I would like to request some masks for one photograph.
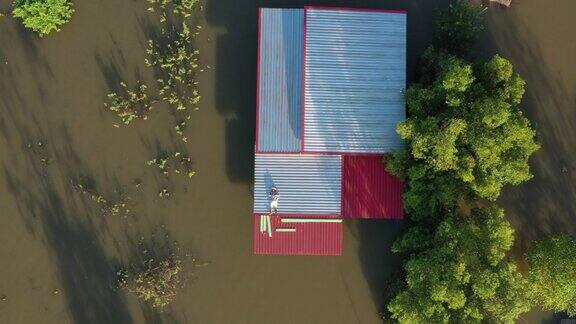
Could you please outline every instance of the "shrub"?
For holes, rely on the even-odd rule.
[[[60,27],[71,19],[72,14],[74,11],[72,3],[68,0],[15,0],[13,12],[14,17],[22,19],[24,26],[40,34],[41,36],[46,35],[54,31],[60,31]]]

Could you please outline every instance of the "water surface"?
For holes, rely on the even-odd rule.
[[[186,145],[175,136],[170,114],[159,107],[148,121],[125,128],[114,128],[115,119],[102,107],[107,95],[123,80],[132,85],[137,79],[153,84],[154,74],[143,64],[147,38],[157,30],[157,23],[145,10],[145,1],[76,0],[73,20],[59,33],[39,39],[8,17],[0,18],[0,219],[0,294],[7,298],[0,302],[0,323],[377,323],[386,281],[390,273],[399,268],[398,259],[389,252],[389,246],[401,231],[401,222],[346,222],[343,257],[311,257],[253,256],[252,251],[252,188],[255,108],[257,7],[300,7],[306,4],[351,6],[408,10],[408,77],[412,78],[418,57],[430,42],[430,22],[435,8],[444,6],[446,1],[286,1],[213,0],[205,2],[196,19],[204,29],[198,40],[203,64],[210,67],[200,76],[203,100],[199,111],[193,114]],[[519,234],[519,252],[532,238],[561,231],[574,232],[575,162],[576,46],[573,34],[576,24],[570,15],[576,8],[572,0],[556,1],[554,7],[537,0],[517,1],[509,10],[491,7],[487,13],[488,31],[480,49],[485,56],[498,51],[510,58],[528,83],[523,109],[536,122],[543,148],[533,160],[535,180],[506,192],[502,200]],[[210,265],[191,269],[194,274],[171,308],[160,315],[142,306],[132,297],[114,289],[116,266],[139,259],[143,249],[140,239],[174,242]],[[144,163],[166,149],[186,151],[192,157],[197,174],[191,181],[179,176],[167,180]],[[129,195],[130,214],[125,216],[105,216],[92,200],[72,189],[71,181],[88,183],[110,200]],[[174,194],[170,200],[160,199],[156,193],[165,186]],[[0,10],[8,11],[8,0],[2,0]]]

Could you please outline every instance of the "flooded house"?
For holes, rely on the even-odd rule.
[[[254,203],[254,254],[312,255],[340,255],[342,251],[343,221],[347,219],[401,219],[403,214],[401,181],[385,171],[383,155],[402,147],[403,143],[395,131],[396,124],[405,119],[405,100],[403,94],[406,84],[406,12],[399,11],[321,7],[306,7],[302,9],[261,8],[259,12]]]

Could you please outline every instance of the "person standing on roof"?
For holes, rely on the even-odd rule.
[[[269,196],[270,202],[270,210],[271,214],[273,214],[277,213],[278,208],[279,198],[280,197],[278,189],[274,186],[272,186],[270,190]]]

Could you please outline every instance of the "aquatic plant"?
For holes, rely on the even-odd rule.
[[[161,98],[178,111],[186,110],[190,107],[197,109],[201,98],[198,89],[198,83],[195,79],[196,73],[199,69],[199,51],[193,48],[193,35],[186,23],[182,21],[181,30],[172,29],[164,31],[163,35],[164,39],[160,42],[152,40],[148,41],[147,53],[149,57],[144,61],[148,66],[159,68],[163,76],[157,80],[160,89],[159,93]]]
[[[117,272],[119,285],[135,295],[140,299],[148,303],[154,308],[161,310],[173,301],[177,294],[177,292],[183,285],[182,268],[182,262],[175,254],[162,260],[151,259],[144,262],[143,269],[139,272],[132,274],[127,270],[123,269]]]
[[[170,11],[174,14],[180,15],[185,18],[189,17],[192,13],[194,8],[199,2],[199,0],[147,0],[150,5],[148,9],[150,11],[159,13],[161,16],[160,22],[164,22],[168,19],[167,15]],[[171,10],[167,8],[170,6]]]
[[[92,188],[90,186],[79,183],[72,183],[72,188],[82,194],[88,197],[95,203],[100,207],[100,210],[103,216],[120,216],[127,217],[131,212],[128,202],[131,198],[121,194],[120,194],[118,199],[106,199],[103,194]]]
[[[50,156],[50,155],[46,146],[46,142],[43,140],[37,140],[35,141],[27,142],[26,147],[29,151],[31,153],[35,156],[43,166],[48,166],[53,160]]]
[[[72,2],[68,0],[15,0],[13,6],[13,16],[22,19],[24,26],[39,34],[41,36],[47,35],[53,31],[60,31],[60,27],[71,19],[72,14],[74,11]]]
[[[169,190],[167,188],[163,188],[159,191],[158,196],[161,198],[170,198],[171,194]]]
[[[128,89],[127,85],[123,82],[120,83],[122,89],[120,93],[112,93],[108,94],[109,102],[104,104],[109,110],[115,112],[124,125],[128,125],[135,119],[147,120],[148,114],[152,109],[152,105],[157,101],[148,97],[146,85],[139,82],[134,89]],[[120,126],[115,123],[116,128]]]
[[[147,66],[155,68],[159,76],[157,80],[160,98],[174,109],[173,113],[176,120],[175,130],[183,141],[187,143],[187,137],[183,134],[191,115],[186,111],[190,108],[197,110],[201,98],[196,77],[198,72],[202,72],[199,62],[199,51],[193,47],[194,37],[199,34],[200,26],[196,26],[196,31],[191,31],[187,21],[200,1],[196,0],[148,0],[150,6],[148,10],[160,16],[161,29],[160,36],[155,40],[149,39],[147,51],[148,56],[145,61]]]
[[[159,156],[146,162],[147,166],[155,166],[160,172],[166,176],[168,176],[171,170],[177,174],[183,174],[190,178],[191,178],[195,175],[195,171],[193,170],[191,158],[181,152],[177,151],[171,154],[162,154]]]

